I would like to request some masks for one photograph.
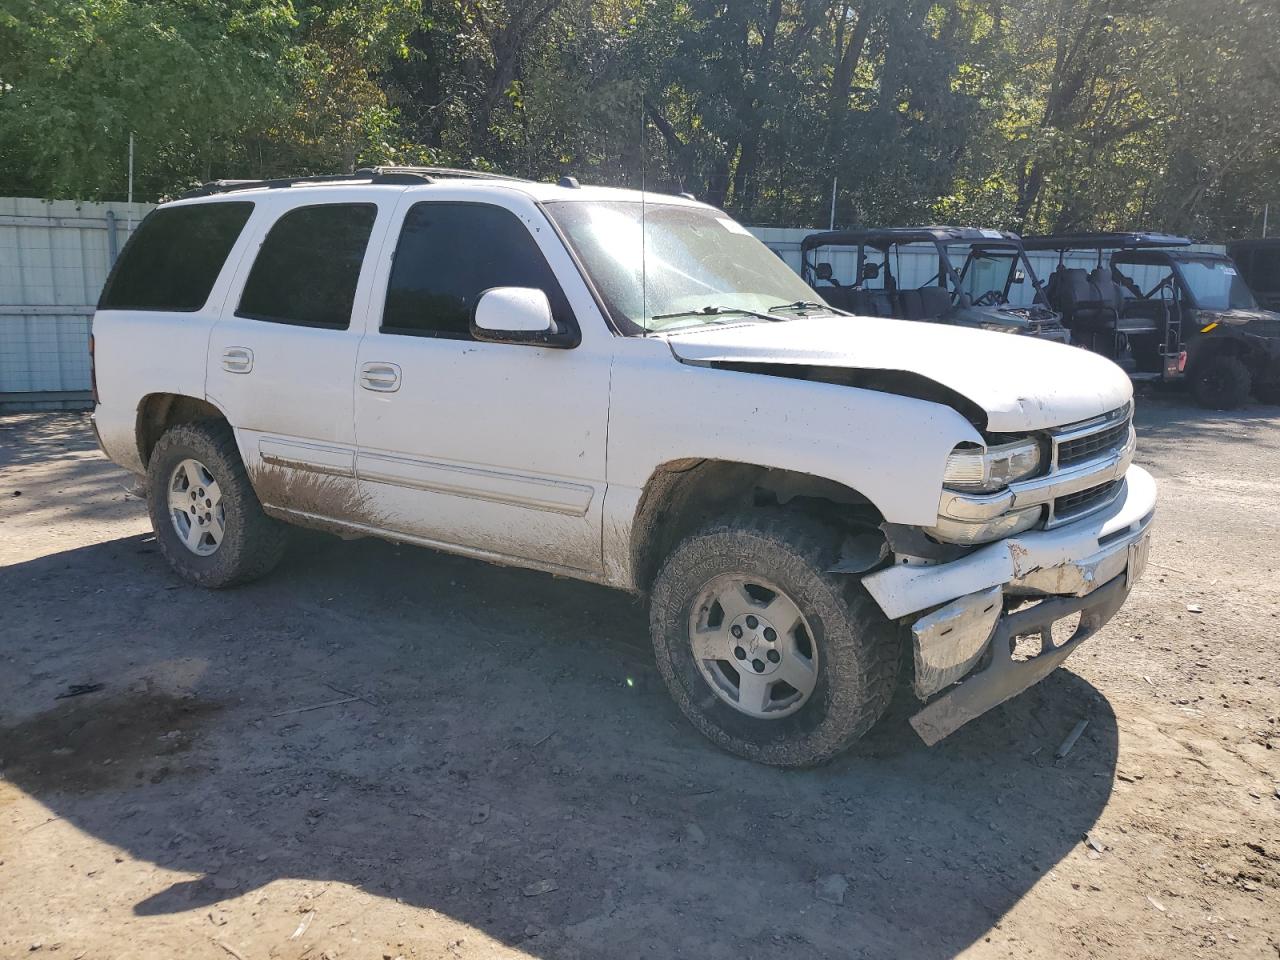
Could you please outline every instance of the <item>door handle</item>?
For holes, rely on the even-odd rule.
[[[231,373],[244,374],[251,372],[253,365],[253,352],[250,348],[238,347],[229,347],[224,350],[222,357],[222,363],[223,369]]]
[[[394,392],[399,389],[401,382],[401,368],[394,363],[376,362],[362,364],[360,372],[360,380],[362,388],[377,392]]]

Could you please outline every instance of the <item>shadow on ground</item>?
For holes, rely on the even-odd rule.
[[[824,770],[782,773],[721,755],[682,721],[652,669],[643,608],[625,595],[583,584],[375,542],[345,543],[307,534],[279,573],[239,591],[203,592],[176,581],[148,538],[126,538],[0,569],[0,593],[9,607],[0,648],[0,748],[5,778],[82,830],[149,862],[197,875],[135,903],[142,916],[197,910],[285,877],[333,880],[439,911],[539,957],[766,956],[797,945],[806,956],[949,958],[983,936],[1044,874],[1079,846],[1109,797],[1117,750],[1116,719],[1098,692],[1066,669],[929,751],[913,738],[900,705],[856,750]],[[1051,754],[1078,719],[1092,723],[1066,762],[1055,766]],[[841,904],[819,899],[819,882],[838,874],[847,885]],[[69,683],[104,683],[99,692],[57,701]]]

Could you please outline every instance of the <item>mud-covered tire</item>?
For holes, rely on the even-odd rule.
[[[852,745],[874,725],[888,707],[897,684],[903,633],[887,618],[854,577],[826,572],[837,562],[841,534],[816,520],[779,510],[759,510],[717,521],[681,541],[666,559],[655,580],[651,596],[650,623],[657,665],[674,700],[693,726],[722,748],[751,760],[780,767],[806,767],[825,763]],[[760,575],[778,585],[801,610],[818,651],[816,686],[798,711],[776,718],[756,718],[740,712],[715,692],[694,658],[690,626],[698,596],[713,579],[728,574]]]
[[[1248,400],[1251,389],[1251,377],[1249,369],[1241,359],[1229,354],[1217,354],[1197,364],[1191,374],[1191,389],[1193,397],[1200,406],[1208,409],[1229,410],[1243,406]]]
[[[231,428],[225,421],[207,420],[176,425],[166,431],[155,445],[148,464],[148,508],[158,544],[169,563],[183,578],[206,588],[221,588],[249,582],[266,574],[278,564],[287,546],[289,528],[265,514],[243,466]],[[216,550],[208,556],[199,556],[185,545],[171,520],[168,503],[169,486],[174,471],[185,459],[202,463],[219,485],[223,510],[223,537]]]

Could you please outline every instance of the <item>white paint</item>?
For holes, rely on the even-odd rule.
[[[609,427],[609,486],[631,487],[632,495],[618,497],[623,504],[647,483],[660,464],[687,458],[706,458],[783,468],[833,480],[860,492],[893,522],[925,526],[936,521],[945,457],[961,441],[981,442],[978,432],[956,411],[935,403],[847,387],[694,366],[676,361],[665,339],[619,339],[614,366]],[[605,519],[630,527],[630,518],[611,515]]]
[[[475,326],[480,329],[496,332],[545,332],[551,330],[553,324],[552,309],[546,294],[540,289],[514,287],[498,287],[484,291],[475,308]]]
[[[1132,396],[1132,386],[1120,367],[1095,353],[1034,338],[882,318],[828,318],[799,319],[788,323],[711,327],[667,336],[673,352],[682,359],[704,361],[743,361],[915,372],[956,391],[986,410],[990,430],[1003,432],[1041,429],[1086,419],[1120,407]]]

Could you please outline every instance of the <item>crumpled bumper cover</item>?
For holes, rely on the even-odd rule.
[[[1129,467],[1120,497],[1102,513],[1054,530],[1030,532],[982,548],[958,560],[936,565],[898,565],[866,577],[863,583],[888,616],[910,623],[915,666],[914,689],[921,700],[945,690],[910,721],[924,741],[931,745],[978,716],[1044,678],[1111,618],[1123,603],[1145,559],[1145,547],[1154,513],[1156,494],[1154,479],[1139,467]],[[1066,642],[1055,648],[1045,640],[1038,655],[1014,661],[1012,653],[1015,638],[1038,634],[1047,639],[1052,623],[1077,613],[1082,616],[1078,628]],[[1004,613],[1008,597],[1040,600],[1027,609]]]
[[[1042,680],[1106,623],[1122,605],[1131,587],[1123,574],[1087,596],[1047,599],[1028,609],[1003,616],[998,622],[988,642],[991,654],[988,665],[932,701],[909,720],[925,744],[933,745],[965,724]],[[1079,625],[1069,640],[1056,648],[1045,644],[1038,654],[1025,660],[1014,660],[1012,656],[1013,642],[1017,637],[1038,634],[1047,637],[1053,623],[1077,612],[1081,614]]]

